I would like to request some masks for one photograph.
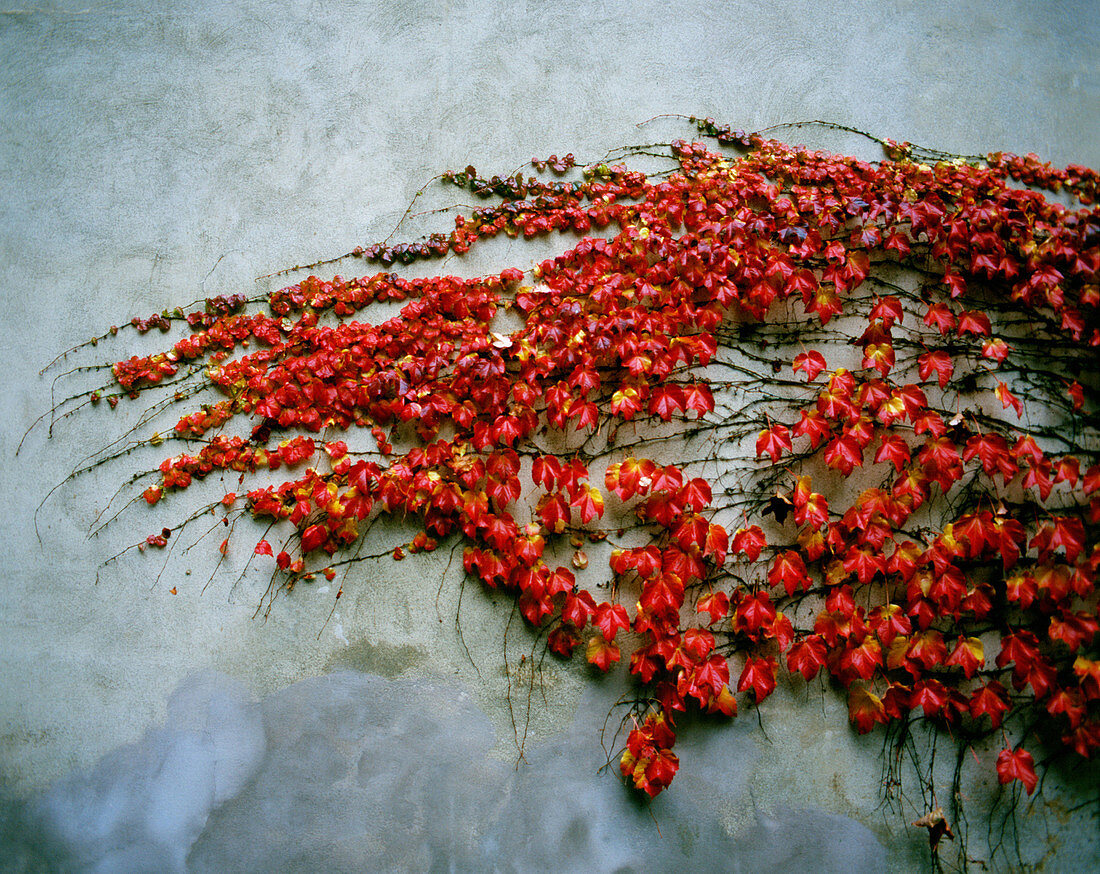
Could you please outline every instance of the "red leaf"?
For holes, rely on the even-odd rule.
[[[716,564],[720,566],[724,563],[728,549],[728,535],[724,528],[717,524],[709,524],[703,550],[704,554],[713,558]]]
[[[796,500],[794,517],[796,524],[801,525],[809,523],[813,529],[818,529],[828,523],[828,502],[821,494],[811,491],[802,503]]]
[[[632,489],[638,494],[646,494],[653,484],[653,478],[657,471],[656,463],[648,459],[637,459],[629,457],[622,462],[620,473],[620,486]]]
[[[649,413],[658,415],[663,421],[669,421],[673,415],[685,409],[686,403],[685,395],[682,387],[675,384],[666,384],[654,390],[651,395],[648,407]]]
[[[1005,784],[1018,780],[1023,783],[1027,793],[1030,795],[1036,787],[1038,779],[1034,769],[1034,761],[1032,755],[1022,747],[1014,751],[1006,748],[999,753],[996,764],[999,782]]]
[[[1002,408],[1006,409],[1011,406],[1015,411],[1019,419],[1023,414],[1023,407],[1022,403],[1009,389],[1005,383],[998,381],[995,391],[995,395],[1002,404]]]
[[[590,637],[586,650],[586,657],[588,662],[596,666],[602,671],[607,672],[613,664],[619,661],[621,656],[619,647],[615,644],[609,642],[598,634]]]
[[[850,721],[855,724],[860,734],[868,733],[876,723],[886,723],[887,717],[882,700],[876,695],[858,684],[853,684],[849,693],[849,713]]]
[[[552,456],[540,456],[534,459],[532,470],[532,478],[535,483],[541,485],[548,490],[553,488],[561,474],[561,465],[559,460]]]
[[[636,788],[643,790],[651,797],[655,797],[671,782],[679,766],[677,756],[670,751],[675,742],[675,736],[667,724],[665,713],[648,715],[644,724],[631,731],[621,759],[621,771],[624,777],[631,779]]]
[[[643,588],[640,600],[641,607],[650,614],[658,616],[677,616],[683,603],[684,588],[682,580],[676,574],[661,574],[647,581]]]
[[[816,448],[831,431],[830,425],[826,418],[829,414],[820,410],[809,411],[803,410],[800,413],[800,421],[793,426],[792,432],[795,437],[809,436],[812,448]]]
[[[854,677],[865,680],[870,679],[878,667],[883,664],[881,646],[877,640],[869,636],[862,641],[857,647],[851,639],[840,660],[841,677],[848,682]]]
[[[968,440],[963,453],[963,460],[968,462],[977,457],[980,461],[983,469],[986,474],[991,476],[999,472],[1006,483],[1015,476],[1018,471],[1017,463],[1011,457],[1007,443],[1001,435],[995,434],[980,434],[973,436]]]
[[[826,448],[824,456],[827,465],[836,469],[845,475],[849,475],[855,467],[862,466],[863,458],[862,450],[858,443],[851,437],[844,436],[832,439]]]
[[[800,555],[796,552],[789,550],[777,555],[768,574],[769,583],[774,586],[782,585],[789,596],[793,596],[798,589],[807,590],[812,587],[812,582],[809,577],[806,567]]]
[[[1004,713],[1010,709],[1010,705],[1004,699],[1004,687],[996,681],[991,681],[986,685],[981,687],[972,694],[969,706],[972,717],[977,720],[983,715],[988,715],[994,728],[1000,726]]]
[[[919,373],[921,380],[927,380],[932,373],[936,373],[938,382],[941,389],[945,388],[953,373],[954,367],[953,361],[948,353],[942,350],[936,350],[922,354],[918,359]]]
[[[701,478],[694,478],[684,485],[678,496],[680,501],[697,513],[709,506],[712,499],[712,492],[709,483]]]
[[[898,472],[909,462],[911,457],[908,445],[900,435],[894,434],[884,434],[880,439],[880,447],[874,459],[875,463],[889,462],[893,464]]]
[[[741,692],[751,689],[757,703],[762,702],[775,688],[775,673],[776,661],[774,657],[769,656],[763,657],[749,656],[739,679],[737,691]]]
[[[1065,481],[1069,483],[1071,487],[1075,487],[1080,477],[1080,463],[1078,459],[1072,456],[1066,456],[1059,460],[1056,466],[1056,474],[1054,480],[1055,484]]]
[[[821,287],[806,306],[806,313],[817,313],[822,325],[826,325],[832,317],[842,312],[843,308],[837,292],[833,288]],[[823,277],[836,283],[845,284],[835,267],[826,269],[828,275],[831,269],[833,274]]]
[[[1083,388],[1077,381],[1073,381],[1068,387],[1067,391],[1072,403],[1073,409],[1078,412],[1082,407],[1084,402]]]
[[[996,659],[997,667],[1004,667],[1011,662],[1015,664],[1015,672],[1020,676],[1026,675],[1039,656],[1038,641],[1033,633],[1025,630],[1004,635],[1001,642],[1001,650]]]
[[[945,334],[956,325],[955,315],[948,304],[940,302],[930,304],[924,318],[924,323],[929,326],[933,326],[937,328],[941,334]]]
[[[1072,613],[1066,610],[1061,618],[1056,617],[1052,618],[1049,629],[1049,636],[1051,640],[1061,640],[1073,653],[1082,646],[1087,646],[1100,631],[1100,625],[1095,616],[1083,611]]]
[[[872,320],[881,320],[884,328],[889,329],[894,323],[903,321],[904,311],[900,300],[892,295],[877,301],[871,311],[870,316]]]
[[[692,660],[697,662],[705,659],[715,646],[715,639],[713,634],[705,629],[692,627],[685,630],[680,647]],[[714,692],[718,691],[723,683],[728,682],[728,672],[726,678],[715,687]]]
[[[567,593],[562,610],[562,618],[579,629],[583,629],[589,618],[597,609],[593,598],[590,593],[582,589],[575,594]]]
[[[1017,462],[1021,462],[1026,459],[1032,466],[1038,466],[1043,464],[1046,460],[1043,452],[1031,436],[1021,436],[1011,450],[1011,454]],[[1096,469],[1100,474],[1100,466]]]
[[[818,351],[807,351],[799,354],[794,358],[793,365],[794,372],[803,371],[806,376],[807,382],[812,382],[827,367],[824,357]]]
[[[679,492],[683,485],[683,479],[681,470],[672,464],[661,468],[655,468],[652,478],[652,490],[656,492],[663,492],[670,493]]]
[[[719,591],[703,596],[697,601],[696,608],[697,612],[704,612],[709,614],[711,623],[716,622],[728,615],[729,609],[729,599],[726,593]]]
[[[636,388],[627,386],[616,391],[612,396],[610,408],[612,414],[620,417],[626,421],[630,421],[636,413],[640,412],[642,408],[641,397],[639,392]]]
[[[984,341],[982,345],[982,357],[995,361],[999,364],[1003,362],[1011,350],[1007,343],[1002,338],[992,338]]]
[[[984,665],[984,648],[980,639],[973,637],[964,637],[960,635],[955,647],[945,662],[946,666],[959,666],[967,678],[971,678],[977,669]]]
[[[593,518],[602,517],[604,510],[604,502],[603,497],[599,490],[588,484],[584,484],[570,502],[570,506],[580,510],[582,524],[588,524]]]
[[[912,624],[900,606],[896,604],[887,604],[876,608],[871,615],[871,626],[883,645],[889,647],[897,637],[909,635],[912,631]]]
[[[254,553],[258,555],[264,555],[273,556],[273,551],[271,545],[266,539],[262,539],[255,547]]]
[[[579,644],[579,638],[576,628],[567,624],[562,624],[553,629],[548,635],[547,644],[551,651],[565,658],[569,658],[572,654],[574,649]]]
[[[653,576],[661,567],[661,553],[657,547],[652,545],[647,547],[623,550],[613,550],[610,560],[611,568],[618,574],[624,574],[633,568],[644,579]]]
[[[754,525],[747,529],[743,528],[738,529],[733,539],[731,550],[734,553],[744,552],[750,561],[755,561],[759,558],[760,554],[766,543],[763,531],[759,526]]]
[[[967,310],[960,313],[958,322],[957,333],[961,336],[965,333],[972,333],[981,336],[988,336],[991,331],[991,326],[989,318],[985,313]]]
[[[560,533],[564,530],[570,519],[569,505],[565,502],[565,498],[559,491],[543,496],[538,505],[537,512],[544,526],[551,532]]]
[[[1061,548],[1065,551],[1066,561],[1070,563],[1075,562],[1085,545],[1085,530],[1081,519],[1069,517],[1056,517],[1054,521],[1053,533],[1050,540],[1050,550]]]
[[[827,649],[824,639],[819,635],[813,633],[798,641],[792,646],[787,656],[788,669],[792,672],[799,671],[807,681],[813,678],[826,663]]]
[[[685,395],[685,408],[695,410],[701,416],[714,410],[714,402],[712,394],[708,386],[703,383],[693,383],[686,388]]]
[[[642,788],[653,798],[662,790],[669,785],[677,772],[679,764],[676,754],[661,749],[645,767],[645,774],[646,782]]]
[[[893,366],[895,362],[895,356],[892,344],[888,343],[872,343],[865,347],[861,366],[865,368],[873,368],[877,370],[885,377]]]
[[[693,673],[691,684],[695,689],[695,694],[704,702],[720,694],[727,686],[729,679],[729,672],[728,663],[723,656],[714,656],[698,666]],[[704,695],[698,694],[705,691]]]
[[[947,687],[936,679],[922,679],[915,683],[909,705],[914,708],[920,706],[928,718],[941,713],[949,697]]]
[[[630,621],[625,608],[618,604],[614,605],[605,602],[598,605],[595,609],[595,623],[600,629],[605,641],[613,641],[619,629],[629,629]]]
[[[789,429],[781,424],[776,424],[767,429],[760,432],[756,442],[756,456],[759,457],[766,452],[772,457],[773,463],[778,461],[784,449],[790,451],[792,447]]]
[[[576,587],[576,581],[572,572],[567,568],[559,566],[553,571],[545,575],[545,590],[547,597],[573,592]],[[537,574],[541,571],[540,578],[545,572],[545,565],[533,569]]]
[[[553,611],[553,605],[545,598],[538,597],[530,591],[523,591],[517,601],[521,613],[529,624],[537,627],[545,617]]]
[[[761,629],[770,626],[776,618],[776,610],[767,592],[762,591],[744,598],[737,607],[734,619],[735,630],[754,635]]]
[[[843,561],[843,568],[848,573],[856,573],[860,583],[865,585],[873,578],[876,573],[885,573],[886,567],[886,558],[879,553],[875,553],[867,549],[850,549]]]
[[[927,397],[918,385],[908,384],[901,387],[898,391],[897,396],[902,402],[907,417],[916,424],[917,416],[928,406]]]
[[[705,543],[708,534],[709,524],[703,517],[693,514],[684,516],[672,531],[680,546],[685,552],[694,550],[701,551]]]

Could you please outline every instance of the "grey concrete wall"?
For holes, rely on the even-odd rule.
[[[0,778],[6,800],[34,798],[6,820],[11,870],[290,870],[481,869],[493,859],[501,870],[662,870],[685,858],[717,870],[911,869],[922,859],[911,811],[877,813],[880,739],[851,737],[841,705],[807,689],[777,692],[763,737],[751,718],[685,741],[685,772],[655,809],[660,833],[610,775],[593,773],[602,760],[597,729],[616,691],[578,667],[548,667],[528,731],[528,764],[512,769],[516,751],[506,691],[524,680],[514,635],[510,677],[500,643],[510,605],[467,586],[458,623],[458,577],[431,557],[358,568],[335,610],[331,587],[301,588],[256,619],[265,579],[211,574],[210,543],[177,557],[162,576],[150,557],[132,557],[95,574],[102,562],[146,530],[146,519],[134,512],[92,541],[85,536],[126,464],[70,482],[34,512],[51,488],[134,412],[96,412],[33,431],[15,457],[23,431],[50,406],[51,379],[38,374],[56,354],[113,324],[203,296],[272,287],[262,274],[340,253],[388,235],[418,187],[437,172],[470,164],[502,173],[551,151],[593,160],[615,146],[690,135],[682,121],[635,124],[662,113],[710,115],[745,129],[820,117],[954,152],[1035,151],[1057,163],[1100,165],[1100,21],[1095,3],[715,2],[475,2],[44,4],[0,9],[0,412],[0,485],[6,508],[0,519]],[[1045,815],[1027,852],[1059,871],[1096,849],[1095,838]],[[447,270],[499,269],[531,252],[489,247],[481,261]],[[790,137],[839,149],[856,144],[806,129]],[[101,361],[139,351],[125,340],[81,360]]]

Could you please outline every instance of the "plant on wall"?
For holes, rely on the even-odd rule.
[[[128,399],[181,414],[171,432],[140,439],[170,449],[158,469],[130,480],[161,520],[140,548],[165,548],[184,525],[213,513],[229,522],[248,515],[262,527],[223,540],[249,539],[254,562],[269,562],[277,591],[362,561],[367,531],[385,517],[404,521],[409,537],[386,546],[395,558],[460,544],[465,573],[514,596],[519,612],[552,653],[568,659],[576,652],[602,672],[623,661],[636,683],[619,767],[627,782],[652,797],[669,787],[680,765],[673,751],[680,714],[761,709],[779,682],[806,683],[821,675],[845,695],[855,731],[883,730],[901,750],[918,729],[942,730],[962,751],[995,739],[997,779],[1018,798],[1035,792],[1046,766],[1061,756],[1092,758],[1100,747],[1100,649],[1096,587],[1100,555],[1100,378],[1100,222],[1095,171],[1002,154],[964,159],[886,140],[879,163],[811,151],[699,120],[698,129],[722,148],[675,141],[670,170],[648,174],[615,162],[576,167],[572,156],[531,162],[539,175],[483,176],[470,166],[443,179],[490,202],[456,217],[453,231],[406,244],[360,247],[348,256],[384,266],[456,255],[499,233],[521,240],[566,231],[579,235],[562,254],[534,266],[471,279],[378,272],[356,279],[311,277],[259,298],[225,297],[131,322],[139,332],[187,327],[171,348],[114,362],[110,384],[73,398],[54,413]],[[933,857],[961,814],[958,788],[940,803],[931,766],[918,774]],[[241,485],[185,519],[169,518],[174,500],[213,472],[238,474]],[[356,315],[390,300],[404,306],[378,325]],[[134,447],[131,441],[93,458],[90,468]]]

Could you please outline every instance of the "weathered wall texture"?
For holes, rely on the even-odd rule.
[[[5,809],[0,870],[195,871],[526,870],[670,870],[685,862],[704,870],[912,870],[923,857],[911,810],[877,812],[881,739],[852,736],[841,704],[815,689],[781,690],[766,704],[765,737],[752,717],[687,737],[678,748],[686,768],[649,816],[606,771],[598,730],[616,693],[614,678],[594,683],[580,666],[548,668],[531,713],[526,760],[517,767],[501,637],[510,606],[468,585],[458,612],[459,576],[434,557],[359,567],[332,617],[334,591],[319,585],[277,600],[267,619],[254,617],[265,580],[211,572],[209,541],[174,561],[158,580],[159,563],[136,555],[104,570],[96,586],[96,568],[148,527],[139,510],[91,541],[85,535],[116,485],[110,471],[95,472],[53,493],[34,521],[35,506],[129,414],[98,412],[34,431],[15,457],[21,435],[50,406],[50,378],[38,374],[58,353],[112,324],[206,295],[265,289],[254,278],[386,237],[420,185],[442,170],[467,165],[507,173],[533,156],[570,151],[588,161],[619,145],[691,135],[682,121],[633,126],[659,113],[707,114],[744,129],[820,117],[954,152],[1034,151],[1055,162],[1100,165],[1100,16],[1094,2],[643,2],[256,2],[147,4],[114,1],[10,6],[0,11],[0,415],[0,487],[6,508],[0,520],[0,776],[5,800],[34,799]],[[1062,871],[1099,858],[1093,825],[1066,830],[1049,811],[1031,824],[1023,854]],[[513,625],[512,684],[522,688],[522,630]],[[496,269],[533,254],[489,248],[483,256]],[[808,129],[788,136],[839,149],[852,144]],[[98,360],[136,352],[119,342]]]

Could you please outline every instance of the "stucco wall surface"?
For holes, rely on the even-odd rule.
[[[708,115],[746,130],[817,117],[954,152],[1033,151],[1057,163],[1100,164],[1100,10],[1093,2],[597,2],[233,2],[11,4],[0,10],[0,463],[0,781],[4,806],[0,870],[196,871],[419,870],[668,870],[685,862],[714,870],[912,870],[921,866],[923,835],[904,826],[920,812],[878,811],[881,740],[851,735],[842,704],[807,688],[780,690],[771,702],[764,736],[752,717],[684,739],[684,772],[649,814],[605,771],[599,732],[620,680],[595,681],[581,666],[547,666],[530,712],[506,693],[525,684],[522,629],[514,620],[509,655],[501,643],[511,604],[466,585],[434,556],[357,567],[337,604],[331,586],[300,588],[257,617],[267,578],[215,569],[209,539],[167,565],[138,555],[100,566],[154,524],[134,509],[93,539],[87,535],[128,468],[125,459],[51,490],[138,413],[98,410],[33,430],[15,455],[25,430],[50,407],[54,356],[115,324],[212,294],[256,293],[300,277],[257,278],[387,237],[419,187],[439,172],[468,165],[503,174],[552,151],[594,161],[615,146],[691,136],[686,121],[646,119],[665,113]],[[1100,861],[1094,828],[1047,812],[1025,829],[1024,855],[1052,872]],[[531,249],[487,246],[478,260],[448,262],[446,271],[472,273],[537,260]],[[834,149],[867,148],[856,141],[808,128],[779,134]],[[157,346],[130,336],[80,359],[99,363]],[[445,215],[407,226],[408,235],[448,228]],[[527,759],[515,767],[517,718]]]

